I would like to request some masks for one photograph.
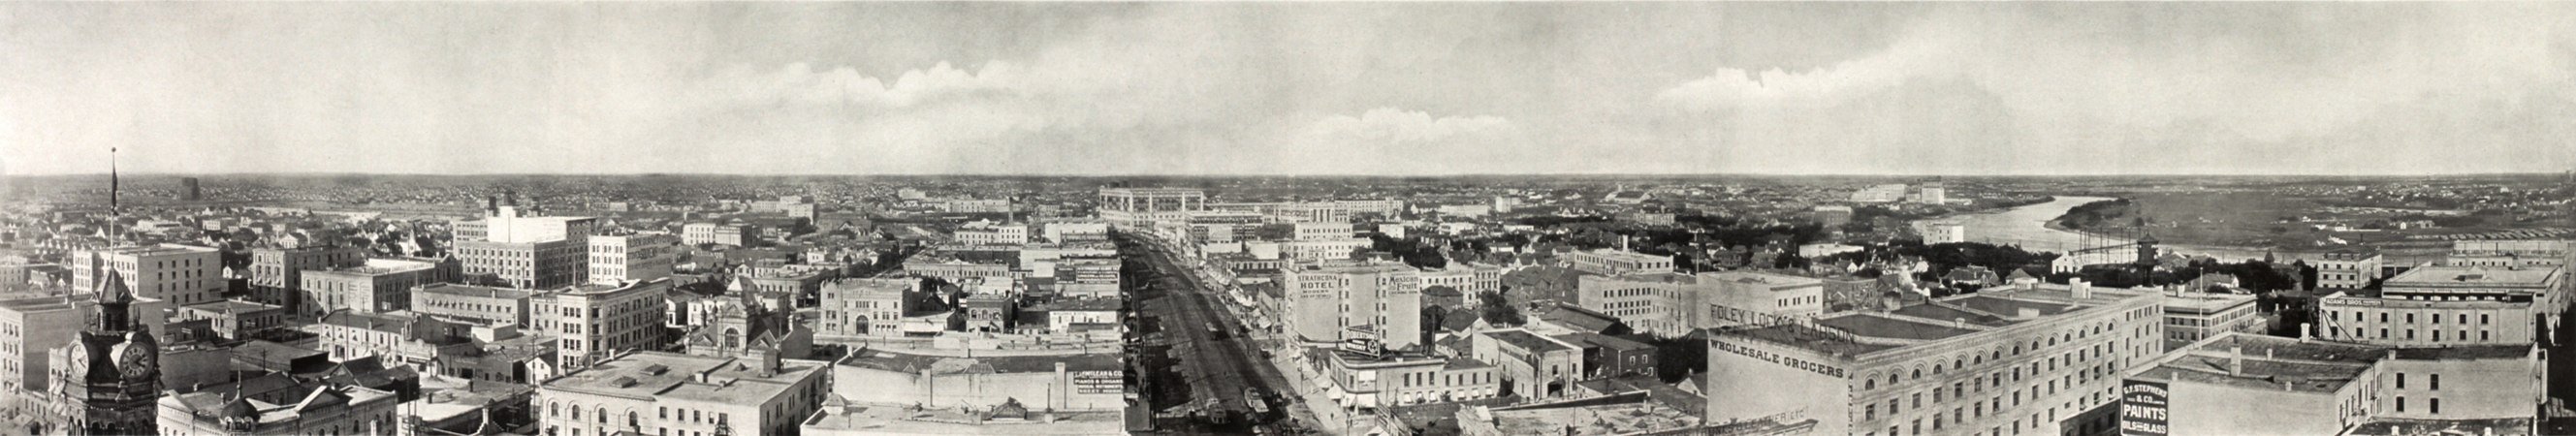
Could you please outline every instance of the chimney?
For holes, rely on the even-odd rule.
[[[2314,339],[2313,324],[2311,323],[2300,323],[2300,335],[2299,337],[2302,342],[2312,341]]]
[[[1964,318],[1953,318],[1953,327],[1961,329],[1967,329],[1967,324]]]
[[[2234,376],[2243,376],[2241,346],[2231,346],[2228,358],[2228,367],[2229,375]]]
[[[2091,298],[2092,293],[2091,284],[2082,278],[2070,279],[2069,285],[2071,292],[2073,298],[2077,300],[2086,300]]]

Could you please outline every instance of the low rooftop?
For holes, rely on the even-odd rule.
[[[377,258],[369,258],[362,265],[349,267],[307,270],[306,273],[328,273],[354,275],[374,275],[393,274],[425,270],[437,267],[435,263],[413,260]]]
[[[2237,333],[2229,333],[2175,352],[2171,357],[2129,377],[2142,380],[2170,380],[2305,392],[2333,392],[2352,382],[2380,361],[2393,358],[2403,360],[2481,360],[2525,358],[2531,356],[2531,346],[2494,345],[2429,348],[2394,348],[2359,344],[2295,339]],[[2231,356],[2239,363],[2231,370]]]
[[[2418,287],[2534,287],[2545,286],[2562,268],[2557,266],[2510,267],[2426,265],[2416,267],[2387,280],[2383,288]]]
[[[1541,352],[1563,350],[1571,350],[1572,348],[1565,345],[1522,330],[1504,330],[1484,333],[1486,335],[1516,347],[1535,352]]]
[[[972,373],[1038,373],[1055,371],[1058,363],[1064,364],[1067,371],[1124,371],[1119,355],[1107,352],[1090,354],[989,356],[973,358],[896,353],[879,350],[861,350],[837,364],[845,366],[876,369],[917,375],[926,368],[937,374]]]
[[[827,363],[807,360],[781,359],[781,367],[774,373],[762,374],[761,362],[747,358],[697,356],[647,350],[619,357],[545,382],[543,389],[643,398],[661,397],[730,404],[759,404],[786,393],[799,381],[808,377],[821,377]],[[702,373],[707,374],[704,382],[695,378]]]
[[[414,292],[464,296],[482,298],[517,299],[525,298],[532,294],[529,290],[446,283],[424,284]]]

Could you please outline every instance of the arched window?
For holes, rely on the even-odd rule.
[[[741,334],[740,330],[733,328],[727,328],[724,334],[724,338],[723,347],[730,349],[736,348],[740,346],[741,338]]]
[[[581,419],[580,411],[577,405],[569,407],[570,415],[570,419],[577,421]]]
[[[1919,367],[1913,370],[1910,379],[1917,379],[1919,380],[1922,376],[1922,371]]]
[[[636,427],[640,428],[640,423],[639,416],[634,412],[630,411],[628,414],[628,425],[631,427]]]
[[[548,411],[549,416],[553,416],[560,417],[562,414],[559,403],[552,402],[548,402]]]
[[[608,424],[610,415],[603,406],[595,408],[597,422],[601,424]]]
[[[1875,389],[1877,383],[1875,377],[1873,376],[1865,380],[1865,384],[1864,389]]]

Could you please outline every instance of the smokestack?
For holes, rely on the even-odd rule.
[[[2231,345],[2228,359],[2228,367],[2229,375],[2234,376],[2243,376],[2241,346],[2237,346]]]

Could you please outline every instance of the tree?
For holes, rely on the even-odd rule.
[[[1447,309],[1437,305],[1425,305],[1421,311],[1420,329],[1421,335],[1418,343],[1428,345],[1433,343],[1434,334],[1442,330],[1448,315]]]
[[[1491,325],[1518,325],[1526,323],[1526,319],[1520,312],[1517,307],[1512,304],[1498,291],[1485,291],[1479,295],[1482,305],[1482,319]]]

